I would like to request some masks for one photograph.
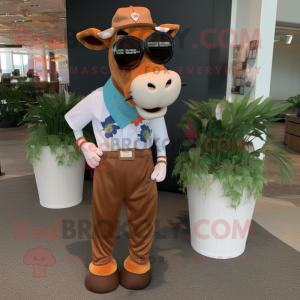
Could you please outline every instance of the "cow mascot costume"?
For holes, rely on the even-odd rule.
[[[139,290],[147,287],[151,280],[151,275],[149,257],[153,240],[158,197],[156,183],[165,180],[167,161],[165,147],[169,142],[164,116],[168,107],[176,100],[180,93],[182,84],[179,75],[175,72],[168,70],[162,65],[171,59],[174,49],[174,37],[179,29],[179,25],[167,24],[158,26],[153,23],[150,12],[146,7],[130,7],[118,9],[112,21],[112,27],[103,31],[91,28],[77,34],[77,39],[86,47],[92,50],[103,50],[108,48],[108,57],[111,77],[104,86],[94,91],[67,113],[65,117],[69,125],[74,131],[78,147],[82,150],[88,164],[97,174],[94,179],[93,186],[92,212],[93,216],[92,251],[92,259],[85,281],[86,289],[96,293],[106,293],[115,290],[120,284],[127,289]],[[124,266],[119,275],[116,260],[112,257],[117,223],[123,202],[125,202],[130,237],[129,248],[129,255],[124,262]],[[82,129],[91,121],[98,146],[84,140]],[[151,150],[149,150],[155,140],[157,151],[157,161],[154,168]]]

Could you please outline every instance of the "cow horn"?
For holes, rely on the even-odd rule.
[[[109,29],[99,32],[98,35],[101,39],[106,39],[110,38],[114,35],[115,31],[115,29],[113,28],[109,28]]]
[[[161,32],[165,32],[165,33],[169,31],[170,29],[171,28],[163,27],[155,27],[155,30]]]

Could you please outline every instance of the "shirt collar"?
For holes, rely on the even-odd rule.
[[[104,102],[108,111],[115,121],[120,128],[123,129],[129,124],[139,115],[135,107],[130,106],[126,101],[125,97],[119,93],[119,92],[115,87],[112,81],[111,77],[104,86],[103,91]]]

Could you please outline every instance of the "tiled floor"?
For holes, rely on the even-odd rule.
[[[300,233],[299,235],[300,222],[300,153],[293,151],[283,144],[284,128],[284,123],[274,123],[274,128],[270,129],[269,133],[275,134],[280,138],[274,144],[288,151],[291,155],[291,161],[294,168],[295,178],[291,187],[287,182],[282,183],[280,178],[273,176],[277,171],[268,159],[267,167],[267,171],[269,178],[268,183],[263,190],[263,197],[257,200],[253,219],[272,234],[300,252]],[[2,171],[7,175],[0,176],[0,180],[4,180],[10,178],[33,174],[33,168],[26,159],[23,147],[24,142],[28,136],[28,129],[24,128],[14,128],[6,129],[0,128],[0,160]]]
[[[33,170],[31,164],[26,160],[26,156],[23,148],[25,140],[28,138],[28,133],[29,129],[18,127],[16,128],[0,128],[0,155],[1,171],[5,173],[5,176],[0,176],[0,180],[27,175],[33,174]]]
[[[277,135],[280,139],[273,141],[273,144],[287,151],[291,156],[290,161],[292,164],[294,171],[295,177],[292,181],[292,186],[287,182],[282,183],[280,178],[278,174],[278,170],[276,166],[267,158],[267,173],[269,177],[268,185],[264,187],[263,192],[263,196],[271,198],[279,199],[293,204],[298,207],[300,207],[300,153],[293,150],[289,148],[283,143],[284,137],[284,123],[273,123],[274,127],[268,130],[269,133]]]
[[[292,181],[293,185],[292,186],[287,182],[282,183],[280,178],[274,176],[278,169],[267,159],[267,172],[269,176],[268,185],[265,186],[263,190],[263,197],[257,201],[253,218],[257,223],[276,237],[298,251],[300,251],[300,170],[300,153],[288,148],[283,142],[284,138],[284,123],[273,123],[274,127],[269,129],[268,132],[278,136],[279,140],[272,142],[277,146],[286,150],[291,156],[290,160],[293,166],[295,177]]]

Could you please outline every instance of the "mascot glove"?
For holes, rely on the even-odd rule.
[[[101,159],[98,157],[103,155],[103,153],[95,144],[86,142],[88,143],[84,143],[81,147],[82,152],[85,157],[87,164],[92,168],[96,168],[99,164]]]
[[[152,181],[153,180],[156,180],[156,182],[160,182],[164,180],[166,176],[167,167],[165,163],[157,163],[151,176]]]

